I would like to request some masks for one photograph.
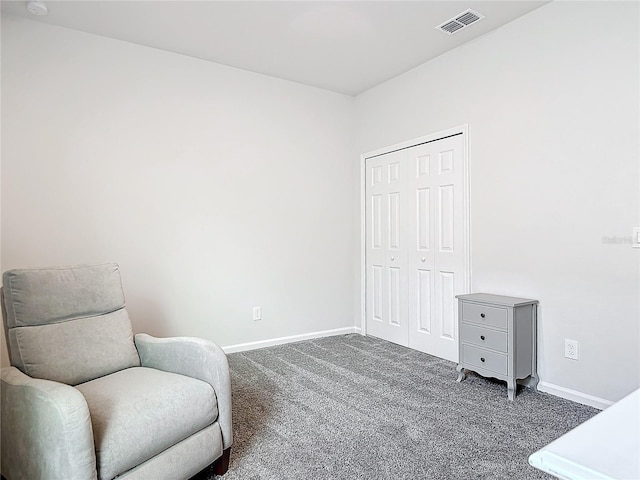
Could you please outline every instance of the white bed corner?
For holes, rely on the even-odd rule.
[[[640,480],[640,388],[590,419],[531,455],[528,461],[533,466],[562,480]]]

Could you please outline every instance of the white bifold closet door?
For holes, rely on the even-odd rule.
[[[366,159],[366,288],[366,330],[368,334],[452,361],[458,361],[456,294],[465,293],[465,260],[466,256],[464,190],[463,135],[459,134]]]

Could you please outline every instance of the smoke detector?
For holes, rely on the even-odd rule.
[[[465,11],[437,26],[436,29],[440,30],[450,35],[455,33],[486,17],[474,10],[469,9]]]
[[[48,14],[48,10],[47,6],[43,2],[37,1],[31,1],[27,3],[27,10],[32,14],[36,16],[45,16]]]

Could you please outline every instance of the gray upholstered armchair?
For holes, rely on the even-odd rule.
[[[221,474],[227,470],[232,439],[230,379],[226,355],[212,342],[186,337],[162,339],[143,334],[133,335],[125,304],[118,265],[113,264],[9,271],[3,274],[2,311],[12,367],[1,369],[1,474],[8,479],[84,480],[95,479],[187,479],[213,464],[214,472]]]

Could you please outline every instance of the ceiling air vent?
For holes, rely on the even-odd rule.
[[[451,19],[446,21],[438,26],[436,28],[450,35],[455,33],[479,20],[486,18],[482,14],[470,9],[468,9],[455,17]]]

